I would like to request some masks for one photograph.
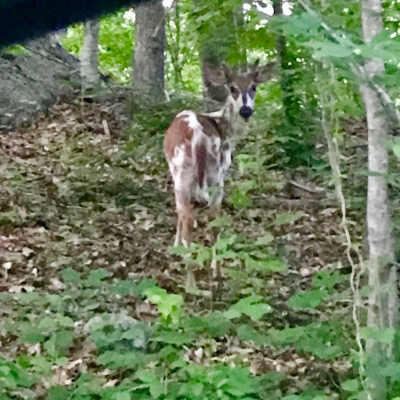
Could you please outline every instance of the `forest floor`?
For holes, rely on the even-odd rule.
[[[65,288],[61,273],[69,267],[85,276],[92,270],[104,267],[110,274],[108,279],[130,279],[136,281],[149,277],[168,292],[183,294],[184,268],[178,256],[169,254],[168,247],[172,245],[175,231],[174,199],[167,166],[162,154],[163,130],[146,135],[146,127],[136,123],[130,134],[124,133],[107,105],[74,103],[56,105],[31,128],[3,134],[0,144],[0,236],[1,292],[13,295],[21,292],[58,293]],[[189,313],[201,315],[207,310],[226,308],[245,294],[258,292],[275,311],[260,323],[259,329],[282,329],[329,321],[334,314],[338,320],[345,318],[352,324],[348,307],[352,295],[347,283],[341,283],[340,297],[325,302],[323,307],[306,310],[294,309],[287,305],[287,300],[297,292],[311,287],[313,276],[322,271],[341,271],[348,282],[348,262],[340,208],[328,179],[315,179],[302,172],[272,170],[259,165],[255,170],[240,171],[237,163],[227,184],[227,200],[236,194],[236,205],[224,202],[224,214],[231,217],[234,232],[269,248],[269,253],[283,261],[289,267],[282,272],[262,271],[242,274],[240,261],[225,260],[224,271],[227,280],[221,301],[213,302],[207,294],[211,283],[206,268],[195,271],[199,286],[205,295],[187,296],[186,307]],[[352,367],[345,356],[320,361],[305,348],[303,352],[290,345],[280,347],[260,346],[234,338],[225,337],[214,345],[209,357],[230,364],[238,354],[254,375],[270,371],[284,371],[287,375],[285,387],[295,392],[304,388],[311,382],[332,392],[338,391],[338,377],[349,373]],[[17,338],[16,330],[5,326],[21,319],[34,324],[36,311],[3,301],[1,312],[2,328],[0,337],[3,358],[11,359],[17,355],[41,352],[37,346]],[[68,364],[54,371],[57,383],[66,384],[81,372],[91,370],[94,356],[93,348],[75,344],[68,349]],[[101,308],[111,311],[125,309],[130,316],[140,320],[156,319],[154,308],[137,296],[125,302],[106,299]],[[362,243],[362,216],[350,212],[349,221],[353,239]],[[249,202],[240,207],[240,184],[251,179],[256,182],[255,187],[247,191]],[[245,143],[239,153],[250,154],[256,148],[260,151],[259,143],[254,137]],[[193,355],[204,343],[198,343],[188,351]],[[250,164],[243,163],[247,156],[238,156],[245,170]],[[111,133],[105,129],[102,120],[106,121]],[[258,125],[258,134],[266,135]]]

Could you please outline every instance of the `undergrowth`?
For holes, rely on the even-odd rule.
[[[52,120],[42,119],[34,128],[4,135],[1,145],[0,174],[0,256],[2,264],[0,390],[2,399],[192,399],[257,399],[314,400],[347,398],[352,389],[351,382],[341,386],[341,382],[353,377],[352,366],[353,329],[348,307],[351,300],[348,278],[339,267],[346,267],[338,206],[330,196],[329,183],[314,181],[300,172],[301,182],[284,168],[285,160],[279,157],[281,139],[269,134],[268,118],[255,120],[251,135],[240,148],[228,184],[223,216],[214,222],[222,228],[222,236],[213,248],[223,262],[225,279],[223,298],[218,302],[212,299],[209,266],[212,250],[202,229],[198,233],[198,242],[189,253],[199,266],[196,275],[200,291],[189,296],[184,290],[183,248],[169,249],[173,241],[175,221],[172,191],[162,151],[162,135],[169,118],[184,107],[173,102],[150,113],[136,113],[132,128],[118,141],[111,137],[87,132],[80,122],[80,111],[64,104],[54,107]],[[83,117],[100,114],[100,106],[92,104]]]

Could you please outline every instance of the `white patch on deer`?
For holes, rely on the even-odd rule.
[[[201,145],[205,145],[207,155],[210,151],[210,138],[203,132],[203,127],[200,123],[195,112],[185,110],[178,114],[176,118],[183,118],[191,130],[193,134],[191,142],[191,159],[187,159],[186,169],[183,173],[188,177],[187,181],[198,183],[194,186],[189,184],[190,190],[190,197],[200,202],[205,201],[209,204],[210,200],[209,190],[206,178],[202,185],[197,179],[198,173],[197,169],[196,148]],[[189,158],[187,154],[185,158]]]
[[[180,118],[184,118],[188,125],[193,131],[195,133],[196,130],[201,130],[199,131],[203,132],[203,128],[201,124],[199,122],[195,113],[195,112],[189,110],[185,110],[181,112],[175,117]]]
[[[231,145],[227,141],[222,142],[221,138],[217,136],[209,136],[205,134],[203,128],[194,112],[185,110],[178,114],[176,118],[183,118],[192,132],[192,138],[190,142],[184,143],[175,148],[174,155],[170,162],[170,170],[173,177],[175,191],[185,194],[192,199],[202,202],[218,204],[222,203],[224,182],[231,163],[232,153]],[[204,177],[204,182],[198,182],[198,175],[196,155],[196,148],[204,145],[206,154]],[[178,198],[177,209],[181,209],[182,206]]]
[[[223,109],[213,112],[207,113],[203,113],[200,115],[208,116],[214,118],[222,118],[224,114],[224,108],[221,108]]]
[[[226,177],[230,166],[232,161],[232,150],[231,146],[227,141],[226,143],[226,147],[223,151],[224,156],[221,165],[221,169],[223,174],[222,179],[224,181]]]
[[[247,102],[247,106],[251,108],[252,109],[254,109],[255,99],[256,98],[252,98],[247,92],[246,96]]]
[[[227,99],[227,104],[229,104],[233,105],[233,115],[230,115],[230,118],[239,116],[239,111],[240,109],[243,105],[243,100],[241,95],[236,99],[231,95],[229,95]]]
[[[190,188],[191,178],[186,172],[187,165],[186,146],[185,144],[180,144],[182,145],[176,147],[174,151],[174,155],[169,163],[169,167],[173,178],[174,186],[175,190],[184,194],[189,194]],[[182,210],[183,206],[180,201],[180,195],[177,198],[177,205],[176,203],[177,210]]]
[[[226,103],[224,107],[224,114],[227,120],[230,121],[231,127],[232,125],[233,136],[229,139],[233,149],[235,149],[236,145],[243,137],[247,135],[248,129],[248,125],[240,115],[239,113],[240,109],[243,105],[243,101],[242,96],[239,96],[237,100],[234,99],[232,95],[229,95],[227,99]]]
[[[221,139],[218,137],[214,137],[213,140],[210,140],[211,144],[212,153],[214,157],[218,157],[220,151],[221,143]]]

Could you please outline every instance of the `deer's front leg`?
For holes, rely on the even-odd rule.
[[[219,204],[212,204],[209,209],[207,213],[208,227],[211,239],[211,245],[214,245],[218,239],[219,231],[218,227],[212,226],[210,226],[210,223],[220,216],[221,212],[221,205]]]

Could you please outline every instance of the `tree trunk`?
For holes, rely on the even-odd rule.
[[[182,31],[181,4],[176,0],[175,7],[167,14],[167,24],[169,24],[170,29],[166,32],[170,35],[166,39],[166,49],[170,56],[173,70],[174,84],[174,90],[180,90],[184,87],[182,73],[183,66],[186,61],[182,59],[181,55],[182,53],[182,41],[181,43],[182,35],[181,36]]]
[[[134,91],[141,103],[144,101],[151,104],[163,101],[165,98],[164,66],[165,36],[165,11],[161,0],[141,5],[136,8],[135,31],[135,47],[133,71],[133,79]]]
[[[393,264],[394,258],[394,251],[392,233],[392,225],[389,207],[387,184],[385,179],[388,169],[388,153],[385,146],[388,129],[388,119],[385,114],[379,94],[367,85],[362,85],[361,89],[366,109],[368,128],[368,150],[369,162],[367,220],[369,255],[369,285],[372,291],[369,297],[368,318],[368,326],[374,330],[389,328],[397,329],[398,313],[397,272]],[[362,20],[364,41],[369,42],[382,30],[382,7],[381,0],[362,0]],[[382,344],[370,338],[367,342],[367,352],[372,359],[385,364],[393,358],[393,344]],[[385,379],[371,378],[368,381],[369,390],[373,399],[386,399],[386,384]],[[379,59],[370,59],[365,62],[365,69],[369,80],[384,72],[384,62]]]
[[[85,27],[84,40],[82,49],[81,60],[81,70],[82,86],[84,91],[95,88],[99,83],[98,54],[99,32],[99,20],[95,19],[86,23]]]
[[[280,72],[279,80],[280,80],[282,103],[287,121],[293,126],[297,126],[297,118],[300,112],[300,102],[294,92],[294,85],[292,81],[290,70],[296,66],[296,60],[291,60],[287,48],[286,39],[283,35],[277,34],[275,40],[275,44],[277,51],[277,55]],[[274,16],[283,16],[282,4],[282,0],[273,0]]]

